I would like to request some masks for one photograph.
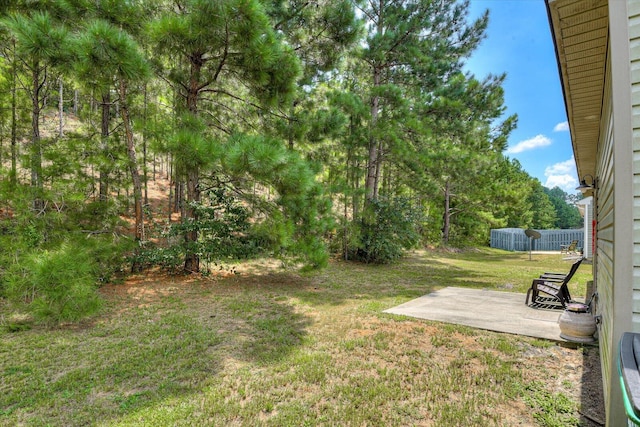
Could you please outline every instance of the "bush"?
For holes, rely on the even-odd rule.
[[[162,237],[167,237],[168,247],[157,246],[147,241],[144,247],[134,253],[131,262],[140,268],[158,266],[168,270],[177,270],[183,263],[187,252],[197,253],[207,264],[226,259],[242,259],[251,257],[264,252],[263,239],[261,235],[255,233],[250,222],[250,212],[223,187],[219,187],[208,190],[202,195],[203,203],[192,203],[192,207],[196,213],[197,219],[181,222],[170,226],[167,234]],[[187,232],[197,231],[200,239],[196,242],[189,242],[189,248],[182,237]]]
[[[5,275],[5,293],[11,303],[25,309],[37,320],[46,323],[66,321],[75,321],[98,311],[101,305],[101,301],[97,292],[96,281],[98,274],[97,264],[91,257],[91,252],[79,249],[76,245],[62,244],[58,249],[35,251],[23,258],[20,263],[14,264]]]
[[[352,232],[355,237],[355,245],[347,250],[349,258],[369,263],[389,263],[401,257],[405,251],[415,246],[420,240],[419,226],[422,222],[420,211],[414,207],[407,198],[396,198],[391,200],[380,199],[371,202],[368,214],[361,220],[356,230]]]
[[[173,271],[178,270],[180,266],[184,264],[185,254],[184,245],[175,245],[167,247],[159,247],[151,243],[147,242],[145,246],[137,251],[134,252],[130,259],[130,263],[141,268],[148,268],[154,266],[160,267],[166,270]]]

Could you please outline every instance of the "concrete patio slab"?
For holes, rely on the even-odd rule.
[[[481,329],[527,336],[557,341],[566,341],[559,337],[560,332],[558,320],[562,312],[558,310],[533,309],[524,304],[525,298],[524,294],[488,290],[447,287],[403,304],[384,311],[384,312],[418,318],[468,326]]]

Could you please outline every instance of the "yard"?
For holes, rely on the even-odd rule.
[[[99,316],[83,323],[48,329],[37,327],[24,330],[0,307],[3,328],[0,332],[0,425],[105,426],[223,425],[240,426],[360,425],[479,426],[597,426],[604,421],[597,346],[572,347],[541,340],[383,314],[383,310],[449,285],[524,293],[533,277],[546,270],[568,271],[569,264],[558,255],[535,255],[531,262],[526,254],[483,249],[464,252],[418,251],[394,265],[376,266],[334,261],[323,271],[300,274],[274,261],[263,260],[226,267],[211,277],[184,277],[152,272],[103,287],[105,308]],[[585,295],[584,284],[591,279],[589,266],[582,266],[572,281],[572,295]]]

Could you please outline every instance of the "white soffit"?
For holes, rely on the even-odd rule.
[[[589,174],[595,177],[597,143],[599,138],[601,112],[602,108],[608,37],[608,0],[547,0],[547,5],[552,33],[555,45],[561,80],[571,132],[574,155],[580,177]]]

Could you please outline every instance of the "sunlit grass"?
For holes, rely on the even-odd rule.
[[[86,324],[13,331],[4,327],[0,335],[0,425],[72,426],[77,425],[131,426],[166,425],[270,425],[274,426],[343,425],[509,426],[516,420],[523,425],[576,425],[580,403],[574,380],[557,371],[550,383],[547,360],[581,360],[581,350],[560,347],[545,341],[384,314],[385,309],[446,286],[459,286],[525,292],[532,278],[548,270],[568,271],[569,264],[557,255],[533,256],[489,250],[461,253],[416,252],[396,265],[372,266],[335,261],[325,270],[305,274],[269,269],[233,277],[196,280],[161,275],[138,278],[124,284],[105,288],[106,310]],[[572,284],[572,292],[580,296],[585,282],[590,279],[590,267],[581,267]],[[9,318],[8,308],[0,305],[0,318]]]

